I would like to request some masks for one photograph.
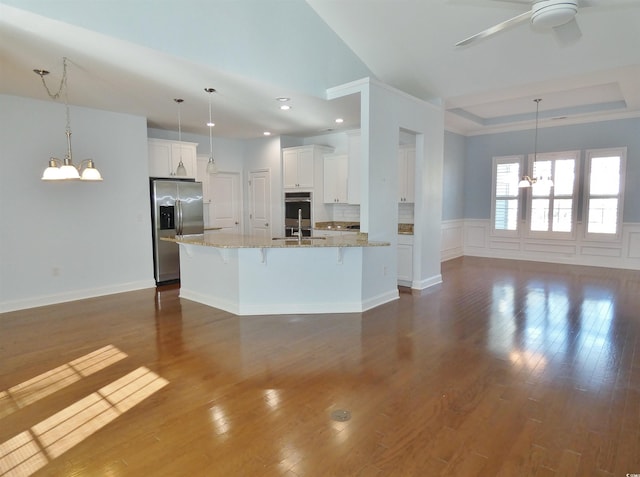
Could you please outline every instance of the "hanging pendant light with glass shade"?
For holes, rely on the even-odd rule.
[[[67,58],[63,56],[63,74],[57,93],[52,93],[48,87],[44,78],[50,72],[43,69],[34,69],[33,71],[40,76],[42,83],[50,98],[56,100],[64,93],[64,98],[66,114],[66,128],[65,132],[67,140],[67,152],[63,160],[53,157],[49,159],[48,167],[44,170],[41,180],[48,181],[73,180],[92,181],[103,181],[102,177],[100,173],[96,168],[92,159],[85,159],[77,166],[73,164],[71,144],[70,111],[68,103],[67,70]]]
[[[209,93],[209,120],[207,124],[209,128],[209,134],[210,152],[209,159],[207,164],[206,171],[209,174],[216,174],[218,171],[217,166],[213,157],[213,145],[212,130],[215,125],[212,120],[212,108],[211,99],[212,95],[216,90],[213,88],[205,88],[205,92]]]
[[[178,98],[173,99],[178,105],[178,127],[179,139],[178,137],[180,152],[180,158],[179,163],[176,170],[176,176],[186,176],[187,174],[182,158],[182,149],[183,149],[181,137],[181,103],[185,100]]]
[[[535,184],[547,187],[553,187],[553,182],[550,177],[544,178],[542,176],[538,177],[535,176],[536,170],[537,153],[538,133],[539,111],[539,104],[542,100],[540,97],[533,100],[536,104],[535,128],[534,145],[534,157],[532,169],[533,178],[527,175],[523,176],[518,185],[519,188],[528,188]]]

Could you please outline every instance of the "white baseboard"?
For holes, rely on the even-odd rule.
[[[411,286],[412,289],[423,290],[436,285],[442,283],[442,274],[438,274],[431,277],[429,277],[420,281],[413,282]]]
[[[80,290],[74,290],[69,292],[51,295],[46,295],[27,298],[23,300],[17,300],[2,302],[0,304],[0,313],[4,313],[14,311],[74,301],[119,293],[151,288],[156,286],[154,279],[125,283],[96,288]]]

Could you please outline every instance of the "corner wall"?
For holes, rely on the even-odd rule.
[[[147,155],[147,131],[146,118],[70,106],[74,164],[79,164],[84,158],[93,158],[104,179],[101,183],[66,182],[62,183],[42,182],[40,178],[50,156],[64,157],[66,149],[64,105],[48,101],[40,101],[0,94],[0,201],[3,210],[0,225],[0,312],[9,311],[154,286],[152,254]]]

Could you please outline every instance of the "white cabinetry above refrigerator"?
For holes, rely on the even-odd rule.
[[[189,178],[193,179],[196,177],[197,163],[197,143],[183,142],[151,138],[148,138],[148,151],[149,177],[170,178]],[[180,177],[176,173],[181,159],[186,171],[186,175]]]

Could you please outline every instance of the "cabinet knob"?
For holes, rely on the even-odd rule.
[[[267,223],[264,224],[265,227],[268,227],[269,225],[268,221]]]

